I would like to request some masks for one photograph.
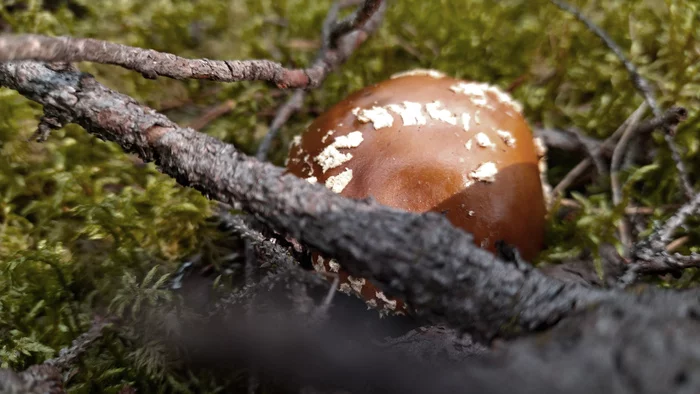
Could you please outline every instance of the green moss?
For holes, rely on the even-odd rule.
[[[221,236],[206,222],[211,204],[195,191],[181,188],[150,165],[143,165],[112,144],[99,141],[73,125],[57,132],[45,144],[27,143],[42,110],[10,90],[0,91],[3,116],[0,120],[0,364],[18,369],[45,360],[87,328],[95,312],[108,307],[125,317],[136,313],[134,305],[171,305],[171,294],[163,289],[163,280],[184,260]],[[304,108],[286,125],[270,157],[281,166],[291,137],[301,132],[315,115],[355,90],[411,67],[433,67],[458,77],[495,83],[505,88],[516,84],[513,94],[525,104],[525,114],[533,125],[560,127],[576,126],[597,139],[610,135],[641,102],[620,62],[585,27],[544,0],[392,1],[381,29],[340,69],[307,97]],[[16,31],[97,38],[175,53],[182,56],[227,59],[269,58],[290,66],[304,67],[313,59],[319,42],[319,29],[330,1],[304,0],[234,0],[76,1],[88,11],[79,18],[64,6],[53,12],[45,11],[38,0],[26,0],[23,8],[3,9],[0,17]],[[683,105],[690,110],[690,119],[679,128],[676,139],[693,178],[699,169],[697,132],[700,125],[700,32],[696,0],[593,0],[575,2],[613,37],[658,89],[659,103]],[[183,125],[196,119],[208,109],[230,99],[236,104],[232,111],[208,124],[202,131],[232,143],[249,154],[255,150],[275,112],[291,92],[279,92],[264,83],[218,84],[198,81],[146,80],[136,73],[110,66],[79,64],[80,68],[96,75],[101,82],[163,112]],[[216,391],[217,380],[181,370],[164,355],[160,343],[143,343],[134,332],[113,332],[102,346],[88,353],[82,369],[68,383],[72,392],[116,392],[126,382],[146,392]],[[550,247],[540,259],[553,262],[604,242],[615,242],[614,230],[622,212],[611,205],[607,179],[578,189],[573,196],[584,208],[565,219],[551,219],[548,240]],[[629,169],[624,175],[626,197],[649,207],[657,207],[650,219],[660,221],[673,211],[664,207],[682,202],[674,165],[660,135],[653,135],[659,152],[649,166]],[[551,177],[555,184],[576,162],[553,157]],[[686,229],[691,245],[698,245],[700,234],[697,220]],[[679,283],[693,283],[696,274],[690,271]],[[686,246],[681,251],[700,251],[696,246]],[[165,316],[174,306],[162,307]]]

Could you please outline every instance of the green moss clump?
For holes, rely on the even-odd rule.
[[[207,222],[211,203],[193,190],[181,188],[154,168],[91,136],[72,125],[56,132],[45,144],[28,143],[42,109],[12,91],[1,90],[0,103],[4,115],[0,121],[0,366],[21,369],[49,358],[87,328],[95,313],[106,309],[128,318],[149,305],[160,305],[164,317],[180,304],[164,285],[181,262],[222,236]],[[290,139],[302,131],[315,115],[355,90],[409,68],[435,68],[458,77],[494,83],[504,88],[514,86],[513,95],[524,103],[526,116],[534,126],[577,127],[597,139],[608,136],[642,103],[622,65],[601,42],[572,17],[543,0],[438,0],[392,2],[380,31],[319,89],[308,94],[304,109],[286,125],[270,157],[281,166]],[[331,1],[303,0],[175,0],[94,2],[87,0],[71,0],[85,11],[75,14],[64,0],[56,10],[47,11],[40,0],[26,0],[0,10],[2,25],[14,31],[98,38],[197,58],[236,59],[267,58],[298,68],[311,63],[319,44],[319,28]],[[691,112],[676,138],[693,179],[699,168],[697,131],[700,126],[700,32],[696,0],[593,0],[574,2],[617,41],[656,87],[661,105],[682,105]],[[243,152],[254,152],[275,112],[291,92],[280,92],[263,83],[218,84],[198,81],[146,80],[136,73],[110,66],[79,64],[82,70],[93,73],[101,82],[167,114],[182,125],[194,121],[213,106],[232,99],[233,110],[208,124],[202,131],[237,145]],[[116,392],[126,383],[146,392],[214,392],[224,384],[210,377],[182,370],[165,355],[161,343],[143,342],[137,332],[110,332],[103,345],[91,350],[68,385],[71,392]],[[583,208],[565,219],[551,219],[548,249],[540,259],[553,262],[608,241],[615,244],[615,226],[622,213],[610,204],[610,190],[605,181],[576,188],[572,196]],[[674,166],[660,135],[653,135],[659,152],[648,166],[629,169],[624,175],[626,197],[654,209],[651,221],[663,220],[682,199]],[[550,176],[555,184],[576,162],[552,158]],[[696,221],[688,225],[689,245],[698,245],[700,227]],[[681,284],[693,283],[696,273],[688,272]],[[685,246],[682,251],[700,251],[696,246]]]

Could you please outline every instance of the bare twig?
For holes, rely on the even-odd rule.
[[[604,43],[616,56],[623,64],[627,70],[631,80],[636,89],[640,92],[646,102],[652,110],[655,117],[660,117],[664,114],[657,102],[651,84],[641,75],[636,67],[626,56],[624,52],[610,36],[605,31],[584,15],[580,10],[568,3],[562,0],[549,0],[554,4],[561,9],[573,15],[580,21],[586,25],[588,29],[600,38]],[[692,198],[694,194],[692,186],[689,179],[688,174],[677,147],[673,139],[674,130],[668,124],[664,124],[663,127],[665,140],[671,152],[673,160],[675,161],[684,193],[687,199]]]
[[[579,177],[584,173],[592,163],[592,161],[590,157],[583,160],[568,173],[556,186],[553,191],[553,196],[563,195],[563,192]],[[626,119],[620,127],[609,137],[601,144],[599,146],[598,151],[608,149],[612,149],[617,141],[622,135],[631,121],[636,115],[638,112],[642,112],[642,106],[640,106],[630,117]]]
[[[681,271],[690,268],[700,268],[700,254],[682,255],[678,253],[671,253],[664,251],[652,254],[646,254],[643,259],[636,260],[619,280],[619,284],[624,288],[636,282],[640,275],[657,275]]]
[[[348,55],[332,54],[326,57],[324,61],[306,69],[288,69],[278,63],[266,60],[229,60],[189,59],[167,53],[124,45],[93,39],[66,37],[52,37],[29,34],[25,35],[0,35],[0,61],[28,60],[66,63],[86,61],[116,65],[139,72],[147,78],[153,79],[162,76],[180,80],[185,79],[195,79],[225,82],[254,81],[266,81],[274,83],[278,88],[313,88],[318,86],[332,68],[346,59]]]
[[[57,368],[63,372],[75,366],[78,359],[84,353],[97,341],[101,338],[104,332],[105,328],[113,323],[115,319],[107,318],[97,317],[88,331],[79,336],[73,341],[71,346],[60,350],[59,355],[55,358],[45,361],[44,364]]]
[[[611,184],[613,205],[616,207],[622,203],[622,187],[620,181],[620,172],[621,166],[628,144],[634,136],[635,132],[643,114],[648,108],[645,102],[632,115],[613,153],[610,172],[611,176]],[[627,218],[624,214],[620,219],[618,226],[619,236],[624,249],[623,257],[627,257],[632,243],[632,235]]]
[[[363,5],[358,10],[345,20],[339,22],[335,22],[331,29],[330,33],[328,36],[329,48],[338,48],[338,38],[364,26],[367,22],[379,9],[383,2],[383,0],[365,0]]]
[[[550,148],[560,149],[567,151],[576,151],[583,150],[582,140],[566,130],[546,128],[537,128],[533,130],[534,136],[541,138],[544,143]],[[601,144],[596,140],[591,139],[591,143]]]
[[[656,250],[663,250],[670,241],[673,234],[678,228],[682,226],[690,215],[697,214],[700,207],[700,193],[697,193],[694,198],[683,206],[661,226],[649,237],[649,245]]]
[[[337,23],[339,9],[350,4],[343,4],[339,1],[334,2],[327,14],[322,27],[322,44],[311,67],[311,69],[328,66],[324,68],[325,74],[319,77],[319,86],[331,72],[345,62],[356,49],[378,28],[386,6],[381,0],[366,0],[350,19],[343,22]],[[274,140],[282,127],[296,111],[301,108],[306,92],[302,90],[297,90],[290,97],[278,110],[271,124],[268,132],[262,140],[255,156],[260,160],[265,160]],[[332,61],[338,52],[341,54],[336,61]]]
[[[690,239],[690,237],[686,235],[676,239],[668,244],[666,245],[665,249],[668,253],[673,252],[681,247],[687,243]]]
[[[200,130],[216,119],[230,112],[235,108],[236,104],[235,100],[226,100],[226,101],[211,108],[207,110],[204,114],[190,122],[188,126],[196,130]]]
[[[649,237],[635,244],[632,253],[633,261],[625,274],[620,278],[619,283],[623,288],[636,282],[641,274],[672,272],[698,266],[699,255],[695,254],[688,256],[677,254],[670,254],[668,247],[674,232],[683,225],[689,216],[697,213],[700,208],[700,193],[698,193],[663,224],[656,229]]]
[[[589,150],[589,155],[598,152],[598,156],[611,157],[614,148],[613,144],[602,146],[604,142],[587,136],[574,129],[570,130],[565,130],[549,128],[535,128],[533,132],[535,136],[541,138],[546,145],[550,148],[568,151],[574,151]],[[672,127],[678,124],[687,118],[687,109],[675,106],[670,108],[660,117],[653,117],[640,123],[636,129],[635,134],[642,135],[646,134],[656,129],[664,127],[668,125]]]
[[[272,145],[272,142],[278,134],[282,127],[291,117],[294,113],[301,109],[306,92],[300,89],[295,91],[290,97],[278,110],[271,124],[267,133],[263,138],[257,150],[256,157],[260,160],[265,160]]]
[[[71,346],[60,350],[59,355],[40,364],[34,365],[19,373],[4,369],[0,369],[0,393],[25,394],[62,394],[66,392],[63,386],[64,374],[77,366],[79,358],[97,341],[101,338],[106,327],[113,323],[114,319],[97,317],[90,329],[73,340]]]
[[[653,215],[657,210],[661,210],[665,211],[678,209],[680,207],[677,205],[663,205],[665,206],[657,207],[631,206],[625,207],[625,214],[631,216],[646,216]],[[559,204],[563,207],[578,209],[582,208],[581,204],[577,201],[572,199],[563,198],[559,200]],[[599,210],[593,208],[593,212],[595,213],[599,212]],[[600,211],[602,214],[602,209]]]

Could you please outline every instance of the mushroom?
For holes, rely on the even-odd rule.
[[[380,203],[413,212],[442,212],[453,225],[473,234],[476,245],[495,253],[497,240],[517,248],[524,259],[532,260],[542,248],[545,225],[546,208],[539,168],[543,154],[521,112],[521,106],[502,90],[488,84],[455,79],[435,70],[414,70],[395,75],[391,79],[369,86],[350,95],[316,119],[303,134],[292,143],[287,163],[287,171],[312,183],[322,184],[334,192],[353,199],[372,197]],[[382,313],[406,313],[407,307],[403,300],[390,299],[365,279],[352,277],[341,269],[342,263],[313,253],[315,270],[338,273],[341,291],[359,296]]]

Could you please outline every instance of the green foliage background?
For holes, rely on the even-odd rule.
[[[87,328],[95,313],[137,314],[146,305],[158,305],[173,298],[163,285],[182,261],[204,249],[213,262],[220,257],[212,246],[221,235],[209,224],[210,206],[207,200],[120,151],[115,145],[99,141],[74,125],[53,133],[46,144],[27,142],[41,113],[40,108],[12,91],[0,90],[0,121],[0,366],[20,370],[53,356]],[[432,67],[462,78],[485,81],[506,87],[519,82],[512,94],[524,103],[526,116],[533,125],[564,128],[574,126],[599,139],[611,134],[641,102],[621,64],[586,28],[545,0],[393,0],[380,31],[319,89],[308,95],[305,107],[286,127],[271,157],[281,166],[291,137],[301,132],[314,116],[355,89],[413,67]],[[107,2],[76,0],[85,10],[77,15],[59,0],[57,10],[47,11],[40,0],[2,1],[2,25],[10,31],[97,38],[199,58],[233,59],[268,58],[292,67],[310,64],[318,45],[319,27],[330,4],[329,0],[116,0]],[[698,171],[700,82],[700,4],[695,0],[594,0],[573,2],[611,34],[657,88],[661,105],[681,104],[691,112],[676,138],[694,180]],[[101,82],[165,113],[184,125],[225,100],[233,100],[234,110],[201,130],[253,153],[276,109],[291,92],[279,92],[263,83],[217,84],[197,81],[147,80],[135,73],[115,67],[80,63],[80,69],[95,74]],[[100,347],[89,353],[67,385],[72,393],[115,392],[128,383],[144,392],[213,392],[229,383],[178,368],[177,362],[167,358],[160,343],[144,343],[132,332],[112,332]],[[551,219],[548,249],[540,259],[552,262],[614,239],[615,224],[622,212],[612,206],[606,179],[577,189],[573,196],[583,208],[565,219]],[[650,225],[673,212],[666,207],[682,202],[675,169],[660,135],[653,135],[659,150],[652,164],[626,172],[626,196],[653,210]],[[550,177],[555,184],[576,161],[552,158]],[[690,238],[684,251],[697,251],[698,225],[692,222],[686,231]],[[692,283],[695,273],[688,272],[680,283]],[[172,311],[163,307],[163,317]]]

